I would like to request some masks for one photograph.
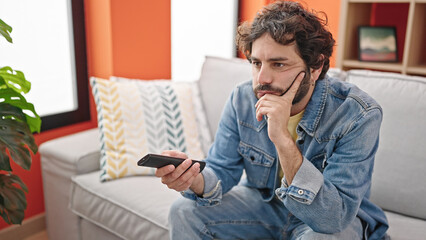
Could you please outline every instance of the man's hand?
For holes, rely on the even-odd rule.
[[[280,96],[275,95],[271,94],[267,94],[261,97],[255,105],[256,109],[256,118],[260,122],[265,114],[267,116],[268,124],[268,133],[270,140],[276,144],[282,140],[282,137],[291,137],[288,132],[287,127],[291,112],[293,99],[294,99],[301,83],[306,73],[302,72],[297,75],[295,82],[290,88],[284,95]]]
[[[268,119],[268,136],[274,144],[277,150],[282,170],[289,186],[292,182],[294,177],[302,164],[303,158],[292,137],[288,129],[288,124],[291,113],[293,99],[294,99],[301,83],[306,73],[300,73],[297,77],[295,82],[285,94],[281,96],[271,94],[267,94],[261,97],[256,104],[256,117],[258,121],[261,121],[263,116],[266,115]]]
[[[187,159],[181,163],[177,168],[172,165],[168,165],[157,169],[155,175],[161,178],[162,183],[168,186],[168,188],[173,189],[177,191],[184,191],[189,188],[193,191],[198,195],[202,195],[204,188],[204,179],[200,171],[200,167],[199,163],[195,163],[191,168],[192,161],[187,155],[181,152],[175,151],[166,151],[161,154],[169,156]]]

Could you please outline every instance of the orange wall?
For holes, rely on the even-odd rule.
[[[251,22],[254,17],[255,17],[258,10],[260,9],[270,1],[267,0],[239,0],[239,23],[246,21],[247,21]]]
[[[113,68],[113,74],[119,76],[132,78],[149,79],[154,79],[158,78],[171,79],[171,6],[170,1],[159,0],[128,0],[124,1],[114,0],[111,3],[111,16]]]
[[[112,37],[111,20],[111,5],[109,0],[85,0],[85,12],[87,48],[88,71],[90,76],[94,76],[106,78],[114,74],[113,73]]]

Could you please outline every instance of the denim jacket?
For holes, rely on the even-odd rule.
[[[244,185],[258,189],[266,201],[271,201],[275,194],[293,215],[318,232],[333,233],[342,231],[358,216],[366,226],[366,234],[369,239],[381,239],[388,227],[387,221],[383,211],[369,200],[374,158],[378,147],[379,133],[382,117],[382,109],[374,100],[354,85],[328,77],[316,82],[314,92],[296,129],[298,136],[296,143],[303,156],[303,162],[289,187],[284,178],[279,183],[278,178],[279,163],[277,151],[268,136],[266,118],[258,122],[255,115],[255,106],[257,99],[253,93],[251,81],[240,84],[233,91],[224,108],[214,142],[206,159],[207,167],[202,173],[205,180],[205,193],[201,198],[189,191],[182,193],[185,197],[196,200],[198,205],[207,206],[219,204],[223,195],[239,182],[244,169],[247,177],[242,181]]]

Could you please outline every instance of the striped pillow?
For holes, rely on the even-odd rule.
[[[165,150],[177,150],[187,153],[192,159],[203,159],[205,155],[197,125],[196,116],[193,103],[193,90],[190,84],[172,82],[163,80],[151,81],[112,81],[91,77],[92,92],[96,103],[98,115],[98,124],[100,132],[101,152],[101,181],[105,181],[133,175],[154,175],[155,169],[136,166],[137,161],[147,153],[160,153]]]

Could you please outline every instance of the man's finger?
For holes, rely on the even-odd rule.
[[[178,166],[176,168],[171,175],[172,182],[173,181],[180,177],[191,165],[193,160],[187,159],[184,161]]]
[[[286,95],[287,95],[293,99],[295,96],[300,86],[300,85],[304,78],[307,72],[303,71],[301,72],[300,72],[296,78],[295,82],[292,85],[288,91]]]
[[[191,185],[195,178],[199,173],[200,166],[199,163],[195,163],[192,167],[185,172],[180,178],[175,181],[175,186],[174,188],[179,191],[182,191],[187,189]]]
[[[167,150],[160,153],[163,155],[174,157],[182,158],[184,159],[188,158],[186,154],[185,153],[174,150]]]
[[[191,166],[193,160],[187,159],[184,161],[178,166],[176,168],[172,165],[168,165],[161,168],[157,169],[155,175],[162,178],[162,183],[167,185],[170,187],[169,185],[174,182],[184,174],[187,169]]]
[[[162,177],[168,174],[169,174],[175,170],[175,167],[172,165],[168,165],[166,166],[165,166],[161,168],[156,169],[155,174],[155,176],[160,177]]]

